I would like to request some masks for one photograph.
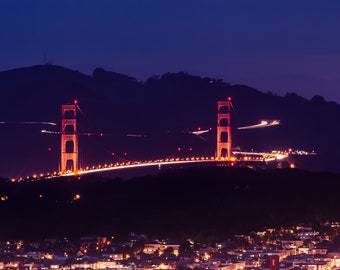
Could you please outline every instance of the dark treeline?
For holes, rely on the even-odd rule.
[[[123,235],[132,231],[162,237],[168,237],[179,240],[189,237],[204,239],[214,238],[223,240],[227,235],[259,229],[263,226],[276,226],[293,224],[300,222],[315,224],[328,220],[339,218],[340,205],[337,201],[340,184],[340,175],[325,173],[315,173],[299,170],[284,169],[280,170],[260,170],[256,171],[246,168],[209,167],[207,168],[194,168],[163,171],[157,175],[152,175],[125,180],[105,178],[97,175],[86,176],[80,179],[66,178],[23,183],[13,183],[3,180],[0,184],[1,196],[7,196],[8,200],[0,201],[0,238],[37,238],[66,236],[71,237],[93,234],[105,235],[109,234]],[[80,200],[75,198],[76,194],[80,194]]]

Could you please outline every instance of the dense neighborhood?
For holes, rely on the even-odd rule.
[[[78,239],[46,239],[38,241],[18,240],[1,241],[0,246],[0,269],[14,270],[21,269],[28,270],[63,269],[67,270],[80,269],[180,269],[255,270],[265,269],[276,270],[280,269],[289,270],[318,270],[337,269],[340,265],[340,247],[338,237],[340,230],[340,222],[326,222],[316,228],[309,225],[300,225],[276,228],[266,228],[260,231],[253,231],[248,234],[233,235],[216,243],[201,243],[192,239],[187,239],[178,244],[167,240],[152,239],[143,234],[131,233],[123,240],[119,240],[112,236],[85,236]]]

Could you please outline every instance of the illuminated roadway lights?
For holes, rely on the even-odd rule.
[[[164,160],[144,161],[139,161],[123,163],[117,163],[112,166],[102,166],[101,168],[93,166],[91,169],[87,166],[87,170],[80,170],[77,172],[79,175],[91,173],[109,171],[114,170],[125,169],[129,169],[143,167],[147,167],[164,165],[187,164],[193,163],[220,162],[227,162],[232,166],[235,164],[233,163],[238,161],[249,162],[261,162],[266,161],[266,162],[278,160],[283,159],[287,157],[287,155],[283,154],[259,153],[253,152],[233,152],[244,157],[237,158],[233,156],[228,159],[223,157],[219,158],[215,157],[198,157],[176,158],[168,158]],[[69,172],[60,176],[70,176],[75,175],[75,172]]]
[[[149,161],[141,162],[134,162],[132,165],[131,163],[121,164],[115,167],[110,167],[98,169],[98,168],[91,169],[87,171],[79,171],[78,173],[79,175],[84,174],[98,172],[114,170],[120,169],[124,169],[142,167],[154,166],[163,164],[167,165],[188,163],[203,162],[209,162],[213,161],[209,159],[205,159],[197,158],[193,157],[193,158],[187,161],[182,160],[176,161],[175,158],[171,159],[173,161],[162,161],[164,162],[155,161],[150,163]],[[66,174],[61,175],[64,176],[68,176],[75,175],[75,173],[73,172],[69,172]]]

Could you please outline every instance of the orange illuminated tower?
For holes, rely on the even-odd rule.
[[[78,168],[78,138],[76,126],[76,115],[77,101],[75,101],[73,105],[62,105],[62,122],[61,145],[61,172],[64,173],[70,170],[70,171],[77,172]]]
[[[221,158],[225,158],[229,159],[231,156],[231,126],[230,119],[231,103],[231,99],[232,98],[228,97],[227,101],[218,101],[217,106],[217,143],[216,156],[219,160]]]

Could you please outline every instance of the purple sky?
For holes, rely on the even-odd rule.
[[[307,98],[317,94],[321,95],[327,100],[340,101],[340,0],[312,0],[204,0],[78,0],[0,0],[0,70],[4,70],[49,62],[90,74],[95,67],[99,67],[133,76],[141,80],[168,72],[186,71],[192,74],[220,78],[226,81],[247,84],[265,92],[269,91],[282,95],[288,92],[295,92]]]

